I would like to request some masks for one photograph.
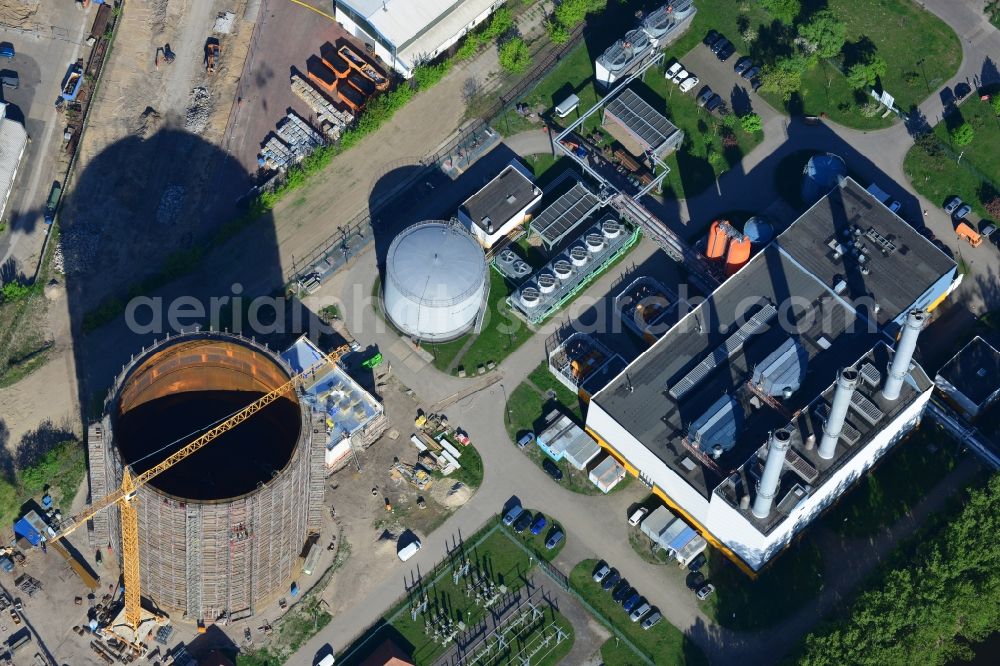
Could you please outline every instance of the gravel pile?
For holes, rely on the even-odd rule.
[[[191,92],[185,118],[185,130],[195,134],[200,134],[207,126],[213,107],[211,95],[205,87],[201,86],[194,88]]]
[[[52,266],[58,272],[65,275],[77,275],[92,269],[100,242],[100,233],[79,222],[70,227],[61,229],[58,245],[53,253]]]
[[[171,185],[166,188],[162,196],[156,212],[156,219],[159,224],[167,225],[173,223],[183,204],[185,197],[185,187],[178,185]]]

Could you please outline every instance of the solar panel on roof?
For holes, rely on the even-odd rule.
[[[530,224],[530,228],[546,242],[551,245],[556,243],[588,217],[600,204],[600,199],[581,183],[577,183],[568,191],[541,212]]]
[[[612,116],[635,136],[647,149],[656,151],[679,129],[661,114],[656,111],[637,94],[632,89],[626,89],[606,106],[606,113]]]
[[[884,414],[878,407],[867,398],[856,390],[852,395],[851,400],[852,405],[869,424],[875,425],[883,418]]]

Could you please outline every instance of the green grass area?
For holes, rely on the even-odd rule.
[[[920,141],[908,151],[904,161],[904,171],[915,189],[934,204],[940,206],[951,196],[956,195],[971,205],[976,213],[982,217],[988,216],[979,197],[984,182],[977,174],[958,163],[955,157],[941,147],[928,149],[924,139]]]
[[[650,564],[661,565],[673,562],[664,549],[654,546],[653,542],[637,527],[629,527],[629,542],[633,549],[639,557]]]
[[[953,470],[958,460],[955,444],[948,435],[931,426],[917,431],[900,444],[829,512],[825,519],[830,527],[844,537],[870,537],[881,529],[891,525],[910,511],[940,479]]]
[[[940,161],[949,162],[954,161],[956,167],[968,172],[975,182],[975,192],[964,199],[975,206],[980,215],[986,214],[982,204],[988,201],[987,197],[996,194],[1000,189],[1000,119],[989,103],[980,101],[973,95],[954,113],[947,120],[934,127],[933,133],[950,151],[939,157]],[[965,146],[957,146],[950,141],[949,129],[964,121],[971,125],[975,133],[973,141]],[[990,184],[985,189],[981,186],[985,182]],[[957,159],[961,154],[961,162]]]
[[[693,642],[666,620],[662,620],[649,630],[643,630],[640,623],[631,622],[620,606],[612,600],[611,595],[593,581],[592,574],[598,561],[589,559],[577,564],[570,574],[570,586],[623,637],[630,641],[651,660],[656,664],[684,664],[690,665],[707,663],[705,656]],[[636,656],[622,640],[613,651],[608,653],[617,661],[608,661],[609,664],[637,664]],[[602,648],[602,657],[608,647],[607,642]],[[615,641],[613,636],[608,642],[613,646]]]
[[[961,48],[958,38],[946,24],[911,0],[829,0],[825,2],[803,2],[804,11],[798,21],[808,20],[808,14],[817,9],[828,8],[847,25],[847,44],[842,53],[846,65],[870,44],[888,63],[888,71],[881,83],[895,97],[897,106],[906,111],[926,98],[956,72],[961,61]],[[787,53],[790,36],[787,29],[775,23],[758,2],[725,0],[701,0],[690,30],[669,49],[668,53],[678,57],[698,45],[709,29],[717,29],[732,41],[740,54],[748,54],[765,63]],[[892,119],[866,118],[858,111],[858,102],[865,104],[867,95],[857,96],[838,69],[829,63],[823,63],[803,75],[801,94],[786,110],[796,114],[818,115],[825,112],[835,121],[859,129],[886,127]],[[782,100],[764,96],[778,109],[786,108]],[[744,38],[750,35],[757,36],[751,43]]]
[[[475,446],[471,444],[464,446],[453,441],[450,441],[461,454],[460,460],[461,468],[451,474],[448,478],[454,482],[461,482],[475,491],[482,483],[484,473],[483,468],[482,459]]]
[[[490,290],[483,328],[481,334],[470,333],[450,342],[438,344],[429,343],[424,346],[434,355],[434,366],[441,371],[456,373],[459,366],[463,366],[468,376],[474,376],[480,364],[485,366],[490,361],[498,364],[533,335],[533,331],[527,324],[512,313],[505,301],[512,291],[510,286],[499,272],[488,268]]]
[[[0,295],[0,388],[12,386],[46,363],[52,345],[51,341],[45,339],[45,327],[44,323],[47,310],[47,302],[40,288],[33,288],[25,295],[15,300],[4,300]]]
[[[484,576],[497,585],[505,585],[509,593],[522,589],[532,577],[537,562],[494,522],[468,541],[468,545],[423,577],[421,586],[412,590],[406,599],[393,608],[355,644],[360,649],[350,649],[336,661],[340,664],[356,664],[363,661],[369,650],[387,637],[392,637],[411,657],[412,661],[419,665],[434,663],[448,648],[433,638],[433,628],[428,628],[428,618],[443,616],[472,627],[490,612],[475,600],[475,595],[469,593],[468,586],[473,577]],[[508,638],[513,639],[511,653],[489,663],[510,664],[520,650],[532,651],[545,632],[554,634],[553,625],[561,627],[567,636],[558,646],[554,642],[536,654],[532,662],[554,666],[562,660],[571,648],[574,636],[572,627],[568,620],[552,607],[546,607],[543,618],[531,625],[532,629],[519,632],[516,638],[511,634]],[[453,574],[465,558],[470,564],[469,575],[454,582]],[[426,596],[428,611],[413,618],[411,608]],[[535,542],[529,541],[524,545],[533,546]],[[525,542],[518,535],[511,535]]]
[[[739,630],[756,630],[777,625],[819,594],[822,589],[823,558],[819,549],[807,536],[795,542],[773,560],[756,579],[751,579],[722,553],[712,548],[707,551],[708,563],[702,571],[714,585],[717,591],[702,604],[702,609],[720,625]]]
[[[54,506],[59,507],[66,513],[82,482],[86,471],[86,464],[84,447],[79,441],[69,440],[58,444],[32,462],[14,470],[13,480],[7,476],[7,471],[0,472],[0,521],[8,525],[12,524],[24,502],[33,499],[39,502],[46,492],[52,495]]]
[[[283,663],[310,638],[327,625],[333,616],[321,606],[318,597],[313,597],[293,607],[277,624],[277,635],[268,647],[238,654],[236,660],[237,666],[277,666]]]
[[[529,528],[518,534],[512,527],[502,526],[501,529],[505,530],[513,538],[519,541],[535,553],[537,557],[545,561],[552,561],[563,549],[569,536],[561,524],[550,516],[542,512],[548,522],[539,535],[532,535]],[[546,541],[557,528],[567,536],[554,548],[548,550],[545,546]],[[537,516],[538,511],[529,509],[533,516]]]

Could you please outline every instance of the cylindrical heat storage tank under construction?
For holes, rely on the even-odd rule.
[[[483,303],[487,277],[487,264],[482,246],[460,226],[440,221],[428,221],[411,226],[398,235],[390,245],[386,259],[383,293],[384,309],[391,322],[405,334],[422,341],[444,341],[456,338],[473,327]]]
[[[141,487],[135,498],[138,515],[142,596],[177,618],[209,622],[254,614],[287,591],[308,533],[320,530],[325,483],[324,456],[326,433],[322,413],[314,411],[291,390]],[[143,351],[126,366],[113,387],[102,423],[93,425],[88,434],[92,496],[97,498],[119,487],[125,465],[141,474],[210,428],[288,381],[293,372],[278,355],[253,341],[224,333],[190,333],[164,340]],[[120,552],[121,539],[118,512],[113,509],[94,516],[94,547]]]

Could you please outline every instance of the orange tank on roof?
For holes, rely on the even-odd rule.
[[[726,257],[725,270],[727,276],[731,276],[749,261],[752,244],[748,237],[742,236],[741,238],[733,239],[730,243]]]
[[[708,259],[721,260],[725,255],[729,238],[724,226],[722,222],[717,220],[711,226],[708,237],[706,255]]]

